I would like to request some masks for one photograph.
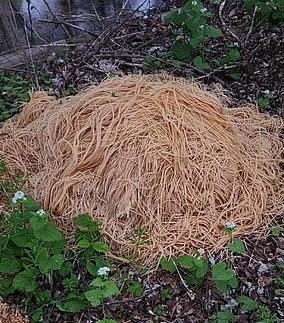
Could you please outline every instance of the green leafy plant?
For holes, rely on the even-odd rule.
[[[222,36],[222,32],[219,28],[209,25],[207,20],[210,15],[200,0],[186,2],[182,8],[172,11],[164,18],[166,23],[171,25],[175,29],[173,30],[174,44],[172,50],[175,58],[179,60],[185,61],[189,59],[193,59],[193,64],[201,70],[210,68],[210,64],[204,59],[204,49],[208,40]]]
[[[246,251],[245,245],[243,241],[240,239],[231,239],[233,240],[229,243],[228,247],[231,252],[236,253],[242,253]]]
[[[283,226],[282,226],[278,225],[280,226],[275,226],[271,228],[271,235],[276,236],[274,237],[279,237],[284,230]]]
[[[217,289],[222,293],[226,293],[228,291],[232,288],[233,289],[237,288],[238,284],[238,280],[233,270],[227,267],[227,266],[224,262],[220,262],[215,264],[214,264],[212,268],[212,277]]]
[[[185,278],[186,282],[190,285],[198,285],[202,283],[208,271],[208,261],[200,256],[196,255],[192,256],[188,255],[184,255],[179,257],[168,260],[165,258],[161,258],[160,264],[162,268],[170,273],[175,273],[179,267],[184,270],[186,274]]]
[[[234,321],[234,316],[231,310],[223,310],[225,311],[220,311],[214,314],[211,318],[211,322],[214,323],[230,323]]]
[[[27,310],[31,315],[33,321],[40,321],[48,310],[55,307],[61,311],[74,313],[82,311],[87,305],[98,306],[109,298],[118,294],[119,290],[115,282],[109,277],[110,271],[110,263],[107,258],[108,246],[101,237],[99,224],[86,214],[81,214],[75,219],[74,223],[77,228],[75,235],[76,239],[75,245],[72,249],[66,248],[64,236],[51,220],[47,211],[42,210],[34,200],[21,191],[17,191],[12,196],[5,190],[8,199],[7,208],[8,215],[1,220],[0,251],[0,296],[4,298],[16,293],[26,305]],[[5,164],[1,162],[0,167],[2,172],[6,171]],[[86,276],[81,274],[87,268]]]
[[[242,308],[243,310],[248,312],[253,311],[257,309],[259,305],[257,302],[250,298],[244,295],[242,295],[237,298],[237,302],[242,305]]]
[[[263,109],[268,109],[271,105],[273,98],[273,94],[267,90],[268,91],[264,91],[264,93],[260,96],[258,98],[256,101],[256,102],[258,106],[259,107]]]
[[[244,0],[245,7],[250,11],[252,12],[256,7],[257,9],[257,19],[260,21],[264,22],[268,22],[272,24],[279,24],[284,22],[284,4],[283,0],[269,0],[271,1],[263,0]]]
[[[4,121],[12,116],[18,112],[21,105],[25,102],[29,100],[29,92],[32,88],[32,84],[31,80],[26,79],[20,75],[16,75],[4,73],[0,73],[0,121]]]
[[[275,323],[277,322],[276,315],[272,313],[270,309],[266,306],[264,305],[260,305],[257,310],[256,313],[260,320],[258,323]]]
[[[132,280],[131,279],[128,283],[127,289],[129,293],[130,293],[135,297],[141,297],[144,291],[143,285],[140,283],[136,281]]]

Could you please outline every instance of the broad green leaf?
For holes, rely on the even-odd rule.
[[[14,292],[14,287],[12,285],[12,279],[10,278],[1,278],[0,281],[0,296],[4,298],[8,297],[8,296]]]
[[[16,273],[20,270],[21,266],[19,262],[15,257],[6,255],[3,255],[0,260],[0,273],[5,274],[9,274]]]
[[[90,286],[95,287],[102,287],[104,286],[104,282],[102,278],[101,277],[97,277],[97,278],[93,280],[90,284]]]
[[[43,241],[50,242],[64,240],[64,237],[62,233],[53,223],[49,222],[47,222],[47,224],[40,229],[35,232],[35,234],[36,238]]]
[[[75,296],[70,296],[61,301],[56,303],[57,309],[58,307],[61,311],[73,313],[82,312],[80,311],[84,310],[87,305],[87,303],[85,299],[79,296],[77,296],[73,295]]]
[[[51,270],[59,270],[62,266],[64,262],[64,258],[63,255],[59,254],[57,254],[53,256],[50,260],[50,264],[49,266]]]
[[[237,302],[241,304],[242,304],[243,309],[246,311],[253,311],[259,307],[258,303],[252,299],[244,295],[240,295],[242,296],[237,297]]]
[[[229,247],[228,245],[230,251],[234,253],[244,253],[246,250],[245,245],[243,241],[239,239],[233,239],[231,243],[229,245]]]
[[[33,247],[33,243],[34,235],[32,229],[28,228],[29,229],[18,229],[14,232],[11,235],[11,241],[19,247],[25,248],[28,247]]]
[[[271,234],[276,237],[279,237],[280,235],[284,230],[284,229],[283,227],[279,225],[279,226],[272,227],[271,230]]]
[[[96,221],[95,221],[87,214],[80,214],[75,218],[74,223],[75,227],[80,231],[85,232],[89,232],[98,234],[100,230],[100,224]]]
[[[212,320],[211,322],[215,323],[230,323],[234,322],[234,316],[231,310],[223,310],[225,311],[220,311],[213,315]]]
[[[50,260],[49,258],[49,254],[47,248],[41,247],[37,250],[35,259],[37,266],[38,264],[39,269],[42,274],[46,274],[47,273],[49,269],[48,270],[48,265]]]
[[[207,275],[208,267],[208,262],[204,259],[194,259],[194,261],[195,273],[196,277],[201,278],[205,277],[206,273]]]
[[[183,61],[187,60],[191,57],[192,53],[192,48],[191,44],[180,39],[178,39],[174,44],[172,51],[173,51],[173,55],[174,55],[176,59]]]
[[[101,303],[102,298],[103,300],[103,295],[101,291],[97,289],[91,289],[93,290],[86,291],[84,294],[86,298],[91,304],[92,306],[96,307],[100,305]]]
[[[114,296],[118,294],[119,294],[119,290],[116,284],[111,280],[106,280],[108,281],[105,281],[103,289],[103,296],[106,298]]]
[[[132,281],[128,286],[127,290],[135,297],[140,297],[143,293],[144,289],[142,284],[138,282],[134,281]]]
[[[35,294],[36,301],[37,305],[41,305],[48,304],[49,301],[50,303],[51,297],[51,291],[49,290],[44,290],[46,291],[39,292]]]
[[[33,322],[39,322],[43,321],[44,313],[43,309],[41,308],[39,308],[35,310],[32,313],[32,318]]]
[[[105,253],[109,251],[109,248],[107,244],[103,242],[99,241],[97,241],[92,244],[92,248],[96,251],[101,253]]]
[[[202,70],[205,70],[210,68],[210,66],[201,56],[196,56],[193,60],[194,67],[195,65],[198,69]]]
[[[177,263],[182,267],[190,270],[194,268],[194,260],[192,256],[186,255],[184,255],[177,258]]]
[[[13,283],[13,287],[18,290],[24,292],[30,292],[34,291],[37,287],[37,283],[36,283],[34,275],[31,271],[27,270],[24,270],[16,275],[14,278]]]
[[[48,218],[49,217],[45,216],[34,215],[30,220],[31,226],[33,230],[34,231],[36,232],[40,230],[47,225],[48,219]]]
[[[208,27],[206,28],[206,32],[210,37],[215,38],[217,38],[221,36],[223,35],[221,34],[223,34],[221,29],[219,28],[212,27]]]
[[[91,242],[86,238],[88,237],[84,237],[78,241],[76,245],[80,248],[84,248],[83,249],[87,248],[91,246]]]
[[[229,61],[234,62],[238,61],[240,57],[240,53],[238,49],[237,48],[234,48],[230,49],[228,53]]]
[[[28,196],[27,195],[26,200],[23,204],[24,204],[24,209],[26,213],[26,211],[37,212],[40,208],[40,207],[38,203],[30,197]]]
[[[164,256],[162,259],[161,257],[160,264],[161,268],[166,271],[170,273],[174,273],[176,272],[176,268],[172,260],[167,260]]]

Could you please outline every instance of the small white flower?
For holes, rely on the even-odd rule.
[[[98,269],[97,274],[99,276],[104,276],[108,275],[109,271],[110,273],[110,268],[108,267],[102,267]]]
[[[200,25],[199,27],[200,29],[204,29],[206,27],[204,25]]]
[[[201,249],[197,249],[197,251],[198,255],[202,257],[204,255],[205,251],[203,248],[199,248]]]
[[[21,200],[24,201],[26,200],[25,195],[25,193],[21,191],[17,191],[16,193],[15,191],[14,197],[12,199],[12,203],[16,204],[17,202]]]
[[[14,197],[18,200],[22,199],[25,195],[25,193],[21,191],[17,191],[14,195]]]
[[[40,216],[44,216],[46,213],[43,209],[39,209],[36,213]]]
[[[15,204],[17,203],[17,200],[14,196],[12,199],[12,203]]]
[[[225,225],[226,228],[232,230],[234,230],[236,226],[236,224],[230,221],[228,221]]]
[[[233,44],[235,47],[239,47],[239,43],[238,42],[234,42]]]
[[[215,258],[212,256],[208,258],[209,261],[211,265],[214,265],[216,262]]]
[[[193,6],[197,5],[197,1],[192,1],[192,5],[195,5]]]
[[[265,94],[269,94],[271,92],[269,91],[271,90],[267,89],[262,92]]]
[[[207,12],[207,8],[203,8],[199,11],[202,13],[203,13]]]

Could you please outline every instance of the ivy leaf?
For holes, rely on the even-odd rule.
[[[50,266],[50,270],[59,270],[62,266],[64,262],[64,258],[63,255],[59,254],[56,254],[51,258],[49,268]]]
[[[24,270],[16,275],[14,278],[13,283],[13,287],[18,290],[24,292],[30,292],[34,291],[37,287],[37,283],[36,283],[34,275],[31,271],[27,270]]]
[[[258,308],[259,304],[257,302],[250,298],[244,295],[242,295],[237,298],[237,302],[243,305],[243,309],[246,311],[253,311]]]
[[[161,268],[166,271],[170,273],[174,273],[176,272],[176,268],[172,260],[167,260],[164,256],[162,259],[161,257],[160,264]]]
[[[196,56],[193,60],[194,67],[195,65],[198,69],[202,70],[205,70],[210,68],[210,66],[201,56]]]
[[[66,312],[75,313],[80,312],[85,309],[85,308],[87,305],[87,303],[84,298],[80,297],[81,296],[70,295],[70,296],[61,301],[56,303],[57,308],[59,308],[59,310]]]
[[[109,251],[109,248],[107,244],[103,242],[99,241],[97,241],[92,244],[92,248],[96,251],[101,253],[105,253]]]
[[[0,273],[7,274],[17,273],[20,269],[21,267],[19,261],[14,257],[6,255],[4,255],[0,260]]]
[[[229,247],[228,245],[230,251],[234,253],[244,253],[246,250],[245,245],[243,241],[239,239],[233,239],[231,243],[229,245]]]

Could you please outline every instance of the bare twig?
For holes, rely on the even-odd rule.
[[[36,70],[33,58],[29,39],[27,32],[26,25],[26,23],[24,24],[25,28],[24,27],[26,39],[28,46],[30,59],[32,66],[33,72],[36,84],[37,89],[40,89],[39,82],[37,76]]]
[[[77,29],[81,31],[91,35],[92,36],[98,37],[99,35],[99,33],[97,33],[91,32],[87,30],[76,25],[70,23],[66,21],[62,21],[58,19],[56,21],[44,19],[40,19],[39,22],[48,23],[63,25],[67,25],[75,29]]]
[[[256,15],[258,8],[256,5],[254,8],[254,10],[251,23],[249,30],[246,36],[245,37],[244,42],[245,44],[248,40],[252,32],[255,20]]]
[[[55,14],[54,14],[46,0],[43,0],[43,1],[47,7],[52,16],[53,16],[55,20],[58,20]],[[70,34],[64,25],[62,27],[68,37],[70,38],[71,36]]]
[[[225,21],[223,17],[223,10],[226,4],[226,0],[225,0],[220,4],[219,11],[219,18],[222,24],[224,32],[227,32],[228,33],[240,43],[241,42],[240,39],[235,33],[230,30]]]

